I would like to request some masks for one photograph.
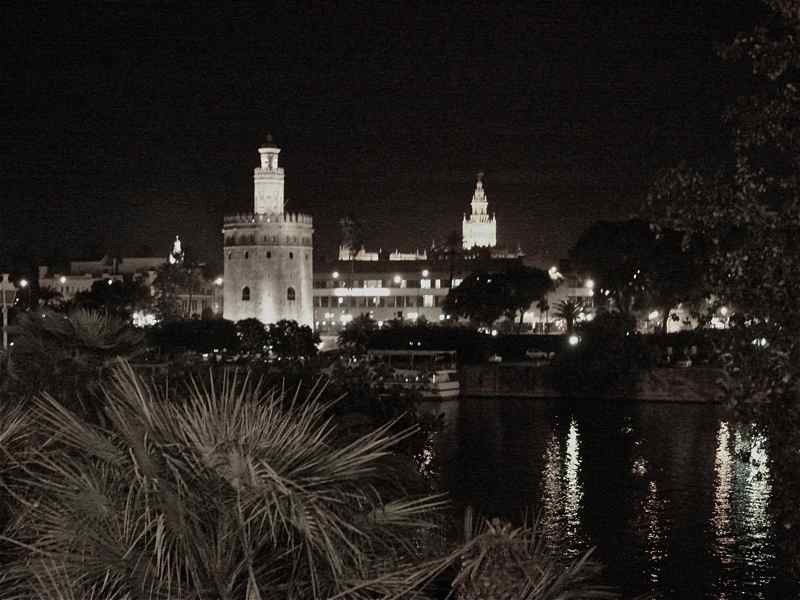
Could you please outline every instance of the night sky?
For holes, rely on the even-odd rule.
[[[349,211],[358,214],[370,231],[369,246],[408,249],[427,246],[459,226],[473,191],[475,173],[482,170],[490,206],[497,213],[500,244],[517,246],[544,265],[564,255],[583,229],[597,219],[625,218],[637,209],[656,171],[682,160],[705,160],[726,146],[720,116],[741,88],[742,73],[718,59],[714,46],[751,27],[757,10],[745,2],[636,2],[632,3],[530,2],[519,7],[495,8],[478,4],[460,8],[354,5],[346,9],[315,2],[292,11],[240,5],[187,12],[113,4],[90,8],[54,9],[55,3],[5,9],[2,30],[0,200],[1,263],[32,256],[41,261],[111,252],[167,254],[174,234],[180,234],[194,258],[220,265],[222,214],[252,209],[252,170],[258,163],[257,147],[270,131],[283,150],[288,209],[314,215],[317,255],[330,255],[338,242],[337,220]]]

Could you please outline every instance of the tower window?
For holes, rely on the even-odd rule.
[[[250,301],[250,288],[246,286],[242,289],[242,301]]]
[[[232,257],[232,253],[230,251],[227,256],[227,257],[229,261]]]
[[[250,258],[249,257],[249,252],[245,252],[244,257],[246,259]]]
[[[294,289],[295,288],[289,287],[287,290],[287,301],[295,301],[296,299],[296,293]]]
[[[292,259],[294,258],[293,252],[290,252],[289,254],[289,258]]]
[[[266,256],[269,260],[271,257],[271,252],[269,251],[267,251]]]

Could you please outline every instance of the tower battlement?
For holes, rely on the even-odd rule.
[[[241,225],[254,224],[285,223],[298,223],[302,224],[313,225],[313,218],[309,215],[301,213],[239,213],[224,215],[224,224],[243,224]]]

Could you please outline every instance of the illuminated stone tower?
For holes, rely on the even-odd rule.
[[[254,171],[254,207],[252,213],[225,216],[223,229],[224,241],[224,318],[235,321],[247,318],[256,318],[265,323],[273,323],[282,319],[289,319],[313,327],[312,289],[313,279],[313,223],[310,215],[284,212],[284,170],[278,166],[279,149],[268,135],[268,141],[259,148],[260,164]]]
[[[462,226],[462,240],[464,249],[469,249],[475,247],[495,247],[497,243],[496,236],[496,225],[495,216],[487,213],[488,202],[483,187],[482,181],[483,173],[478,173],[476,187],[471,203],[471,215],[464,215]]]

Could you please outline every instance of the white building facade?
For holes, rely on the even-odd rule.
[[[254,207],[252,213],[226,216],[223,224],[224,246],[224,318],[234,321],[249,318],[256,318],[265,323],[273,323],[283,319],[294,320],[301,324],[313,326],[312,290],[313,274],[313,221],[309,215],[285,212],[284,191],[284,171],[278,164],[280,149],[269,139],[259,150],[261,165],[254,170]]]

